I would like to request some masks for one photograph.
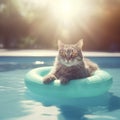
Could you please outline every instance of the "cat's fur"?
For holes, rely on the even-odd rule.
[[[74,79],[78,79],[87,77],[91,76],[94,72],[94,71],[98,69],[98,65],[94,63],[88,59],[84,58],[82,54],[83,39],[82,41],[81,39],[78,43],[73,45],[74,44],[65,44],[60,41],[58,41],[58,45],[59,51],[55,61],[54,66],[50,73],[46,76],[43,78],[43,82],[46,84],[47,84],[56,79],[59,79],[61,83],[61,84],[65,84],[69,82],[70,80]]]

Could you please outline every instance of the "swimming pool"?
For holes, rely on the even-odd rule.
[[[120,57],[88,57],[91,59],[97,63],[98,63],[100,67],[110,73],[113,77],[113,84],[108,93],[105,94],[97,97],[86,98],[68,99],[59,99],[55,98],[39,97],[30,92],[26,87],[24,83],[24,77],[27,72],[32,69],[38,67],[46,66],[50,66],[52,65],[54,60],[54,56],[52,57],[34,57],[20,57],[1,56],[0,59],[0,120],[119,120],[120,118]]]

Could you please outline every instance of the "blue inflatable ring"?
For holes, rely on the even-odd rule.
[[[28,88],[34,93],[41,96],[60,97],[69,97],[74,98],[85,97],[89,97],[101,95],[107,92],[109,89],[112,83],[112,76],[108,73],[105,71],[101,70],[97,70],[92,76],[82,79],[75,80],[71,80],[67,85],[61,85],[59,80],[56,80],[47,85],[43,83],[42,78],[49,73],[52,67],[42,67],[40,68],[36,68],[27,73],[25,77],[25,83]]]

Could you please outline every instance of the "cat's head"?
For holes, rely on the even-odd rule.
[[[79,43],[73,44],[65,44],[61,41],[59,39],[58,44],[58,48],[59,52],[58,57],[60,59],[58,59],[61,64],[65,64],[64,65],[69,67],[72,66],[79,64],[82,60],[83,59],[82,52],[83,40],[82,39],[77,42]]]

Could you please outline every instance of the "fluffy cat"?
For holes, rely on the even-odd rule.
[[[69,82],[70,80],[74,79],[78,79],[88,77],[92,75],[95,71],[95,70],[99,69],[97,64],[94,63],[88,59],[84,58],[82,52],[83,41],[81,38],[78,43],[74,44],[65,44],[59,40],[58,43],[58,54],[55,60],[54,66],[50,73],[46,76],[43,78],[43,82],[46,84],[47,84],[56,79],[59,79],[61,83],[61,84],[65,84]]]

